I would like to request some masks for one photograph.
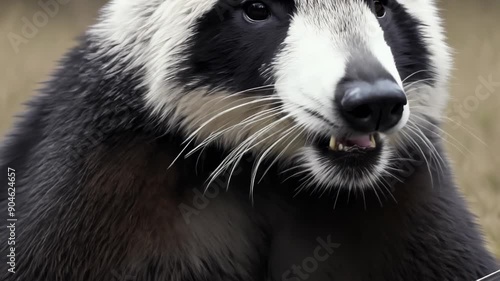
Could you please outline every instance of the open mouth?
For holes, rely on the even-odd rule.
[[[378,133],[372,133],[374,134],[361,135],[349,137],[336,137],[332,136],[329,138],[322,138],[316,141],[314,145],[321,153],[326,158],[339,164],[355,167],[362,167],[376,163],[380,155],[383,143]]]
[[[375,138],[375,134],[369,134],[371,135],[366,135],[349,138],[336,138],[332,136],[329,141],[328,149],[334,152],[339,151],[348,152],[365,151],[374,150],[377,146],[377,142]]]
[[[311,171],[313,180],[320,186],[352,187],[368,187],[382,175],[387,164],[387,157],[383,156],[387,154],[383,136],[378,133],[368,134],[351,136],[351,135],[323,137],[316,137],[308,147],[311,148],[303,151],[307,153],[304,155],[305,167]]]

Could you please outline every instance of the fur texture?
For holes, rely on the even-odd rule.
[[[272,12],[265,21],[252,21],[244,14],[249,1],[225,0],[114,0],[104,9],[99,22],[61,62],[61,67],[32,102],[0,149],[0,170],[16,169],[16,201],[18,217],[15,274],[8,273],[6,259],[1,263],[0,280],[19,281],[63,281],[156,280],[180,281],[349,280],[474,280],[496,270],[494,258],[484,249],[480,232],[457,190],[442,146],[440,121],[447,97],[446,86],[451,62],[435,5],[431,0],[381,0],[386,13],[377,15],[373,0],[321,0],[261,1]],[[377,149],[337,158],[323,148],[325,139],[358,135],[340,115],[335,93],[345,80],[380,79],[395,81],[409,99],[400,122],[392,130],[376,133]],[[0,204],[6,204],[5,192],[1,192]],[[0,231],[3,238],[7,236],[4,226]]]

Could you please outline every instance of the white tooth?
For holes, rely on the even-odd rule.
[[[335,137],[332,136],[330,139],[329,146],[331,150],[336,150],[335,145],[336,147],[336,141]]]
[[[338,150],[342,151],[343,149],[344,151],[344,147],[343,144],[339,144],[338,146]]]
[[[376,146],[376,142],[373,134],[372,136],[371,134],[370,139],[370,146],[371,148],[375,148]]]

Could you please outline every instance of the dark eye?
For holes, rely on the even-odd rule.
[[[253,2],[249,1],[251,2],[246,2],[243,7],[245,13],[245,17],[248,21],[252,22],[261,21],[265,20],[269,18],[271,14],[269,8],[264,3],[260,2]]]
[[[375,0],[374,3],[374,9],[375,13],[378,18],[382,18],[386,15],[386,11],[384,6],[382,2],[377,0]]]

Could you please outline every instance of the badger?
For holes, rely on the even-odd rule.
[[[2,258],[11,253],[2,263],[1,280],[20,281],[161,281],[364,280],[475,280],[494,271],[498,264],[484,246],[482,235],[457,188],[443,146],[443,123],[451,59],[436,5],[432,0],[113,0],[103,8],[99,21],[80,38],[79,44],[62,59],[60,66],[27,108],[1,146],[0,170],[11,175],[2,177],[2,187],[9,187],[10,198],[3,189],[1,206],[15,201],[15,244],[2,243]],[[2,227],[1,237],[9,237],[12,229]]]

